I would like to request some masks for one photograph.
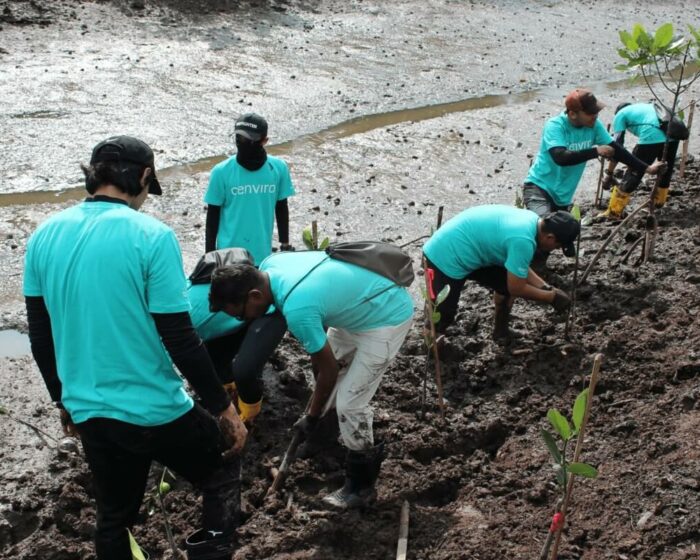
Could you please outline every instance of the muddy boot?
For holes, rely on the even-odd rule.
[[[668,196],[668,188],[657,188],[654,193],[654,204],[656,208],[662,208],[665,204],[667,200]]]
[[[340,432],[339,427],[337,414],[335,409],[331,409],[320,419],[316,428],[308,438],[298,446],[295,455],[296,459],[306,459],[311,458],[323,452],[332,445],[336,444]]]
[[[622,191],[618,187],[613,187],[608,207],[606,211],[598,215],[599,218],[604,218],[616,220],[622,219],[624,210],[630,199],[631,195]]]
[[[346,475],[343,487],[323,498],[323,502],[328,505],[342,510],[367,507],[376,499],[375,485],[383,461],[386,456],[384,450],[384,444],[380,443],[372,448],[364,451],[356,451],[348,450],[346,458]]]
[[[231,560],[232,555],[235,550],[235,537],[233,534],[225,535],[217,531],[207,531],[202,528],[187,536],[185,543],[185,548],[188,560]]]

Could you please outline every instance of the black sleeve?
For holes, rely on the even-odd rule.
[[[277,201],[275,208],[275,213],[279,240],[280,244],[289,244],[289,212],[287,199]]]
[[[193,327],[189,312],[166,314],[152,314],[159,334],[174,363],[202,400],[202,404],[214,415],[218,415],[230,405],[230,400],[218,379],[211,360],[201,340]]]
[[[549,148],[549,153],[556,164],[562,166],[570,166],[579,164],[595,158],[597,157],[597,150],[594,148],[578,151],[572,151],[560,146]]]
[[[625,134],[625,130],[618,132],[613,135],[613,140],[619,144],[620,146],[624,146]]]
[[[30,341],[32,354],[38,366],[52,400],[56,402],[61,402],[62,388],[61,382],[58,377],[50,317],[43,297],[39,296],[25,297]]]
[[[208,205],[207,211],[205,231],[205,252],[215,251],[216,247],[216,239],[218,234],[220,222],[221,207],[214,205]]]
[[[614,141],[609,144],[615,151],[614,158],[615,161],[623,163],[629,167],[641,173],[645,173],[648,166],[649,165],[632,154],[616,141]]]

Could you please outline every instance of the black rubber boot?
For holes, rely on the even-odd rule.
[[[494,322],[494,327],[492,335],[493,339],[497,341],[507,339],[510,333],[509,329],[510,309],[506,302],[495,303]]]
[[[335,508],[343,510],[368,507],[376,498],[375,484],[379,474],[382,463],[385,457],[384,444],[380,443],[371,449],[363,451],[348,451],[346,458],[346,477],[343,487],[323,498],[324,503]]]
[[[304,459],[311,458],[322,452],[327,451],[330,446],[337,442],[339,434],[340,434],[337,414],[335,409],[331,409],[320,419],[316,428],[308,438],[298,446],[294,456],[299,459]]]
[[[236,540],[234,534],[225,535],[216,531],[207,531],[202,528],[187,536],[185,543],[185,548],[188,560],[230,560],[235,549]]]

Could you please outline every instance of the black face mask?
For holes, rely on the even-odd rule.
[[[237,136],[236,138],[237,152],[236,159],[239,164],[251,172],[259,169],[266,163],[267,155],[264,146],[258,142],[252,142]]]

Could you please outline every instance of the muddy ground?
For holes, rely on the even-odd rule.
[[[189,269],[203,248],[203,195],[210,165],[178,164],[227,153],[232,119],[243,107],[274,116],[275,141],[292,141],[274,148],[291,162],[299,194],[291,201],[293,240],[313,218],[331,239],[370,237],[406,242],[430,231],[440,204],[448,218],[467,205],[512,201],[536,149],[543,120],[558,111],[567,89],[590,82],[610,106],[624,99],[647,100],[645,89],[622,83],[610,71],[616,29],[639,20],[637,2],[217,2],[56,2],[0,0],[1,121],[8,148],[0,167],[0,193],[64,188],[75,183],[77,167],[94,143],[114,131],[138,134],[158,148],[158,166],[177,165],[164,175],[167,197],[149,200],[144,209],[175,227]],[[699,332],[700,168],[694,163],[683,182],[674,184],[668,206],[660,214],[661,229],[653,263],[639,267],[619,262],[643,230],[633,224],[604,256],[579,294],[578,318],[568,340],[563,321],[546,308],[518,302],[514,324],[526,337],[505,350],[490,343],[491,305],[485,291],[469,286],[444,354],[446,425],[438,421],[433,382],[428,385],[428,419],[418,417],[426,358],[415,328],[375,398],[376,434],[388,444],[376,505],[367,512],[342,515],[324,510],[318,496],[342,481],[342,452],[334,445],[320,458],[297,462],[279,500],[263,501],[270,466],[280,463],[290,426],[306,402],[308,358],[287,338],[266,373],[266,404],[246,451],[244,474],[245,521],[236,558],[394,559],[401,502],[410,501],[409,559],[535,559],[545,538],[556,496],[549,456],[539,436],[548,408],[569,409],[599,351],[605,356],[583,459],[599,467],[600,479],[578,483],[560,558],[691,559],[700,555]],[[90,542],[94,517],[89,474],[80,456],[62,455],[26,427],[0,416],[0,558],[94,559]],[[73,202],[32,204],[19,202],[0,207],[0,268],[2,272],[0,329],[27,330],[21,299],[21,262],[26,239],[41,220]],[[58,421],[30,356],[0,359],[0,405],[58,438]],[[317,132],[353,117],[510,91],[513,97],[448,114],[362,121],[329,133]],[[196,524],[197,503],[188,485],[176,480],[165,504],[178,541]],[[154,558],[168,557],[162,515],[146,503],[136,537]],[[689,14],[694,4],[657,2],[643,21],[650,25]],[[584,229],[583,266],[613,228],[599,223]],[[552,260],[551,282],[570,287],[573,264],[559,256]],[[577,198],[588,215],[598,167],[591,162]],[[691,153],[699,147],[697,126],[691,139]]]

